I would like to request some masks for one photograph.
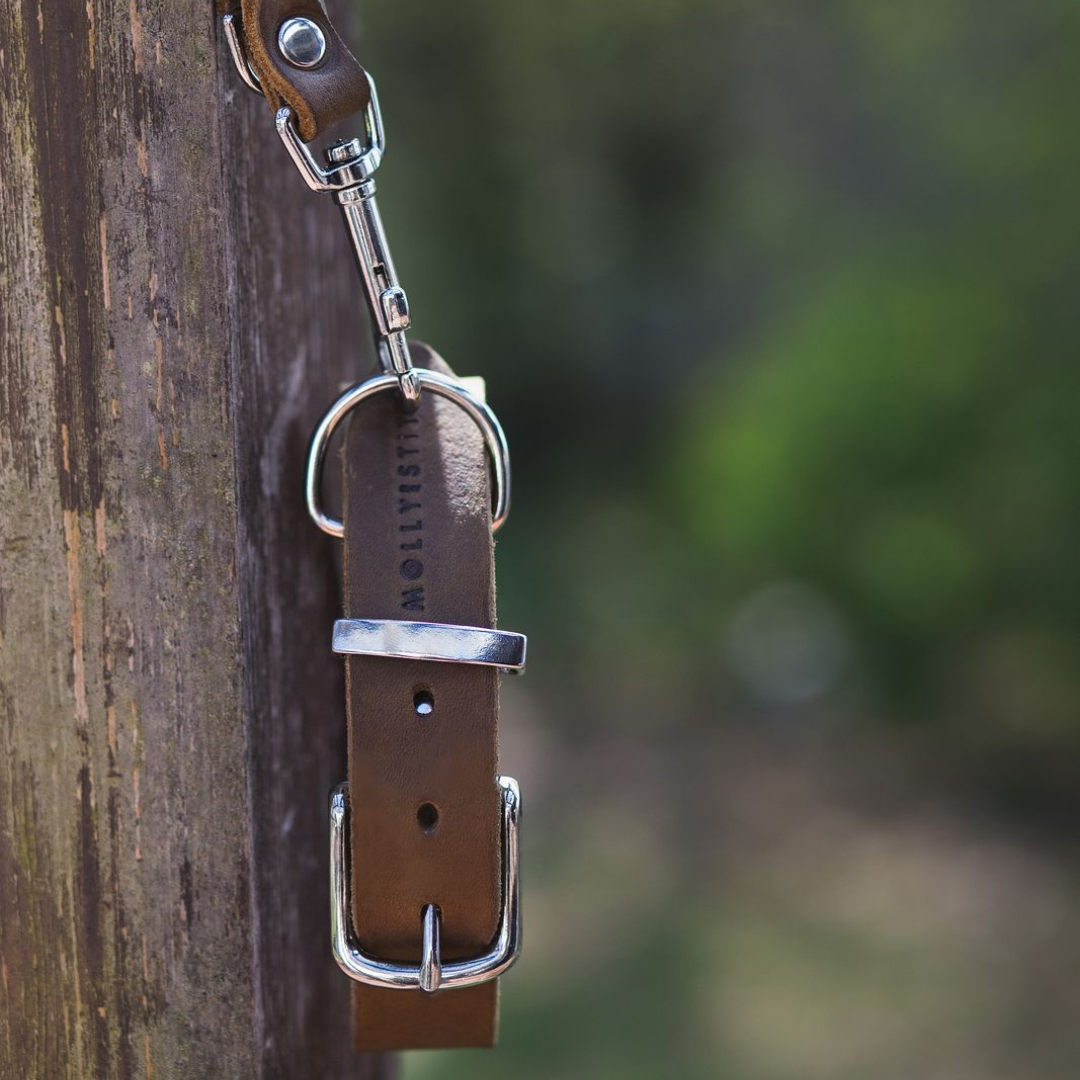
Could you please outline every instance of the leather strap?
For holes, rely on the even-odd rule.
[[[219,14],[240,14],[247,59],[273,112],[285,104],[295,113],[301,138],[309,142],[337,122],[365,109],[370,99],[370,87],[366,74],[335,30],[319,0],[218,0]],[[308,18],[320,27],[326,40],[326,54],[318,65],[307,69],[294,67],[281,56],[277,43],[278,32],[283,22],[292,17]]]
[[[441,908],[442,956],[449,961],[483,954],[496,934],[500,905],[501,815],[497,783],[498,671],[489,667],[352,655],[346,659],[354,928],[365,950],[389,960],[418,963],[421,955],[421,909],[429,902]],[[488,465],[481,436],[472,421],[454,403],[426,393],[416,413],[405,413],[393,394],[381,394],[358,406],[347,434],[344,458],[344,559],[346,616],[354,618],[418,620],[494,628],[494,573]],[[496,1035],[497,987],[494,981],[474,988],[426,992],[354,987],[355,1045],[361,1051],[492,1046]],[[414,364],[452,374],[444,362],[426,346],[411,345]]]

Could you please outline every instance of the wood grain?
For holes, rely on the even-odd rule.
[[[340,383],[364,370],[360,357],[342,356],[341,342],[364,338],[359,289],[333,205],[307,192],[273,134],[272,116],[231,72],[209,0],[0,0],[0,755],[0,1078],[364,1078],[389,1075],[390,1059],[356,1058],[349,1049],[349,991],[329,955],[325,864],[326,794],[345,769],[341,674],[329,650],[330,625],[339,604],[332,547],[303,516],[301,480],[307,432]]]

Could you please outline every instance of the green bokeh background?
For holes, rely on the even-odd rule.
[[[530,632],[531,673],[505,686],[503,762],[526,798],[526,954],[504,986],[499,1051],[407,1056],[407,1078],[830,1080],[1074,1080],[1080,1072],[1080,662],[1079,487],[1080,7],[1075,0],[821,0],[613,0],[395,5],[361,3],[362,56],[378,80],[389,139],[379,198],[419,331],[463,374],[483,374],[514,448],[515,508],[498,546],[502,625]]]

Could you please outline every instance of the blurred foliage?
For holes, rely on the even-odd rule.
[[[671,740],[709,740],[719,728],[797,729],[834,747],[881,746],[913,757],[917,787],[942,783],[969,813],[998,813],[1041,845],[1063,840],[1080,801],[1080,579],[1072,546],[1080,529],[1079,308],[1080,6],[1073,0],[953,0],[900,4],[877,0],[598,0],[527,5],[462,0],[452,5],[361,4],[363,58],[378,80],[390,142],[380,181],[382,208],[422,335],[465,374],[482,373],[514,447],[515,509],[499,547],[502,621],[534,637],[527,703],[568,752],[595,752],[599,763],[630,741],[663,755]],[[759,1078],[1073,1076],[1078,1040],[1041,1032],[1042,1057],[1000,1074],[973,1050],[930,1059],[901,1048],[927,1031],[915,1021],[884,1039],[893,1065],[799,1043],[799,1004],[811,1010],[819,981],[855,1008],[868,991],[883,1025],[893,1006],[880,981],[895,959],[815,936],[798,910],[761,922],[754,889],[721,905],[683,864],[684,886],[701,901],[682,926],[646,897],[634,910],[640,928],[583,983],[562,972],[557,992],[514,975],[501,1054],[422,1058],[415,1075]],[[779,989],[759,1010],[795,1032],[792,1058],[717,1036],[701,1014],[700,967],[715,962]],[[575,822],[555,814],[542,827],[534,862],[550,857],[549,904],[571,907]],[[979,1011],[982,991],[953,972],[944,981],[972,999],[973,1029],[999,1032],[1017,1001]],[[698,954],[702,934],[726,941],[714,962]],[[906,991],[902,969],[894,992],[916,1001],[935,976]]]

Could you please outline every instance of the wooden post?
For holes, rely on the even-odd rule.
[[[388,1059],[357,1059],[349,1049],[349,988],[329,956],[326,872],[326,793],[344,774],[344,724],[339,666],[328,649],[338,599],[333,546],[307,522],[300,492],[308,431],[343,380],[363,373],[362,358],[341,347],[362,338],[360,290],[334,206],[308,192],[278,142],[266,104],[243,89],[231,70],[210,0],[0,0],[0,802],[0,1076],[30,1080],[371,1077],[388,1075]]]

